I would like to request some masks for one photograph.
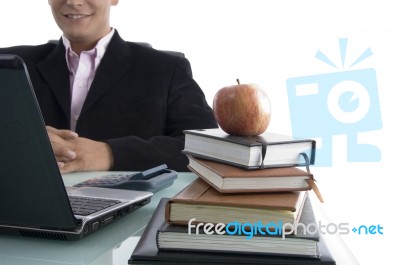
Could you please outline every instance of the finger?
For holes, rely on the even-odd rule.
[[[60,167],[60,172],[63,174],[73,172],[78,170],[78,164],[76,160],[74,161],[63,163],[63,165],[61,169]]]
[[[70,158],[65,156],[61,156],[55,155],[56,161],[62,163],[70,162],[71,161],[77,157],[75,155],[75,158]]]
[[[57,164],[61,172],[62,169],[65,165],[65,163],[63,162],[57,162]]]
[[[50,126],[46,126],[46,130],[49,131],[55,131],[56,129],[54,127]]]
[[[75,159],[77,156],[75,152],[67,148],[63,147],[53,147],[53,151],[56,157],[56,160],[62,162],[67,162]]]
[[[70,173],[76,170],[73,169],[73,166],[67,163],[60,162],[56,163],[58,164],[61,175],[62,174]]]
[[[71,144],[60,137],[52,133],[49,133],[49,137],[52,147],[52,148],[57,160],[62,162],[66,160],[68,160],[75,159],[77,155],[76,154],[72,149]]]
[[[46,131],[47,129],[48,134],[54,134],[62,138],[67,140],[69,139],[73,139],[78,137],[78,134],[75,132],[68,130],[61,130],[55,129],[55,128],[50,126],[46,126]]]

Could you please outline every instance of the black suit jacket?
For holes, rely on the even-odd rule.
[[[83,107],[76,129],[80,136],[109,143],[114,155],[114,170],[143,170],[164,163],[178,171],[187,171],[187,159],[181,152],[184,146],[184,135],[182,131],[186,129],[211,128],[217,126],[203,93],[192,77],[190,65],[187,59],[123,40],[116,31],[99,66]],[[49,43],[37,46],[21,46],[0,49],[0,53],[17,54],[25,61],[46,124],[61,129],[70,129],[70,105],[71,101],[69,75],[65,57],[65,48],[61,40],[56,44]]]

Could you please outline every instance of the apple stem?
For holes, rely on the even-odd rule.
[[[238,84],[239,86],[240,84],[239,78],[238,77],[236,80]]]

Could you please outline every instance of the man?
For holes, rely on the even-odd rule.
[[[63,34],[57,45],[49,43],[37,46],[22,46],[0,49],[1,54],[18,54],[26,63],[47,128],[50,140],[60,168],[61,172],[97,170],[142,170],[165,163],[171,168],[180,171],[186,171],[187,161],[181,151],[184,145],[183,129],[212,128],[217,126],[203,93],[191,76],[190,64],[186,59],[123,40],[115,29],[110,27],[110,8],[118,4],[118,0],[48,0],[55,20]]]

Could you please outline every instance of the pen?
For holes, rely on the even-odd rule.
[[[167,169],[167,168],[166,164],[162,164],[162,165],[151,168],[142,172],[133,174],[129,179],[132,180],[146,180],[151,178],[157,175],[159,175],[163,173],[165,173],[165,169]]]

